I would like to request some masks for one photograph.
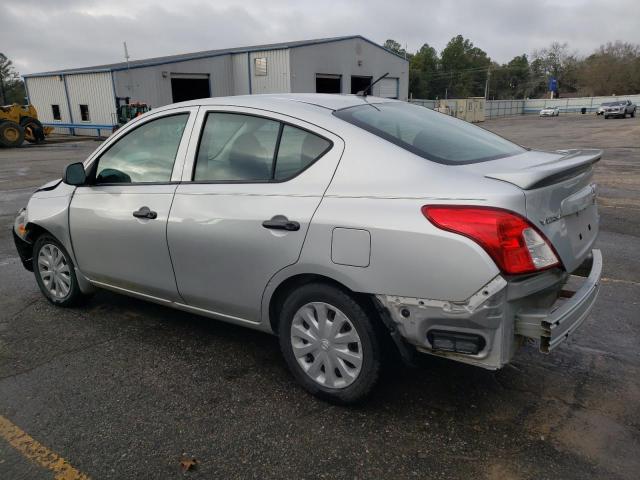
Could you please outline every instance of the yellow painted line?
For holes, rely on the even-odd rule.
[[[50,470],[55,473],[54,480],[90,480],[89,476],[81,472],[76,469],[64,459],[41,444],[4,417],[0,415],[0,436],[4,439],[26,458],[45,468]]]

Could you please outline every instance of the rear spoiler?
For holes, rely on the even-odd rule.
[[[603,152],[597,149],[585,149],[581,150],[560,150],[556,152],[564,155],[548,162],[509,172],[494,173],[486,174],[485,177],[504,181],[515,185],[523,189],[528,190],[542,187],[563,181],[591,168],[591,166],[600,160]]]

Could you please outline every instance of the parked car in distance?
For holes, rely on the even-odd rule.
[[[557,107],[545,107],[540,111],[539,116],[543,117],[544,116],[559,116],[559,108]]]
[[[599,228],[592,166],[600,159],[601,150],[534,151],[522,147],[474,125],[420,106],[388,99],[348,95],[281,94],[202,99],[158,108],[125,124],[82,163],[68,165],[61,180],[52,181],[36,191],[14,221],[14,240],[25,268],[32,270],[43,295],[56,306],[67,307],[101,288],[277,335],[284,358],[296,380],[312,394],[343,405],[363,399],[376,385],[385,350],[394,349],[409,363],[421,352],[494,370],[508,364],[525,338],[536,340],[542,353],[551,352],[584,322],[597,297],[602,266],[601,253],[593,248]]]
[[[629,100],[620,100],[622,101],[609,102],[603,103],[599,108],[596,115],[604,115],[604,118],[607,119],[611,117],[625,118],[627,114],[631,117],[635,117],[636,105]]]

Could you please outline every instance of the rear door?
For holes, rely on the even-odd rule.
[[[159,112],[136,122],[115,135],[113,140],[107,142],[87,167],[89,172],[89,185],[77,187],[70,205],[69,218],[72,243],[79,269],[92,281],[167,300],[179,300],[166,239],[166,227],[173,196],[181,174],[186,151],[197,108],[182,108]]]
[[[181,185],[177,188],[168,225],[168,241],[180,294],[187,304],[231,318],[258,322],[262,294],[270,278],[281,269],[297,261],[311,219],[319,204],[337,166],[343,150],[343,144],[340,138],[320,128],[286,116],[238,107],[208,108],[202,107],[195,127],[199,134],[192,136]]]

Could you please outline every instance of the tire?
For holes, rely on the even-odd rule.
[[[47,233],[38,237],[34,245],[33,258],[33,270],[36,280],[41,291],[48,301],[57,306],[68,307],[77,304],[84,296],[79,287],[74,268],[73,262],[63,245]],[[44,278],[45,271],[52,269],[49,265],[54,261],[57,266],[52,277]]]
[[[28,142],[37,144],[42,143],[45,139],[44,128],[41,122],[37,119],[30,117],[24,117],[20,120],[20,124],[25,131],[25,138]]]
[[[606,120],[610,118],[609,117],[608,115],[604,115],[604,119]]]
[[[635,110],[634,110],[630,113],[630,117],[633,118],[635,117]]]
[[[14,122],[10,121],[5,121],[0,124],[0,145],[6,147],[19,147],[23,142],[25,133],[23,128],[18,124]]]
[[[319,283],[311,283],[302,286],[291,292],[284,302],[280,315],[279,332],[280,347],[285,360],[294,377],[308,392],[331,403],[346,405],[360,402],[370,394],[377,382],[381,368],[382,350],[380,336],[365,308],[346,292],[330,285]],[[328,328],[338,328],[334,333],[322,332],[322,317],[330,319],[323,324]],[[331,371],[331,365],[334,371],[328,376],[326,371]]]

